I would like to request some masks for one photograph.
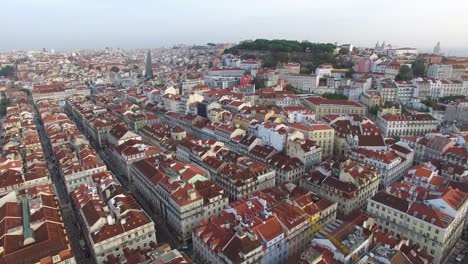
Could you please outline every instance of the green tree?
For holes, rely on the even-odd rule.
[[[411,69],[408,65],[404,65],[400,67],[398,75],[395,78],[396,81],[407,81],[413,79],[413,73]]]
[[[116,66],[112,66],[110,70],[111,71],[117,73],[121,70]]]
[[[339,54],[342,55],[347,55],[349,53],[349,49],[343,48],[342,47],[339,51]]]
[[[10,77],[14,75],[15,71],[14,67],[13,67],[9,65],[6,66],[1,69],[0,70],[0,76],[6,77]]]
[[[369,113],[375,116],[377,115],[379,109],[378,106],[374,106],[369,109]]]
[[[346,71],[345,77],[348,78],[352,78],[353,74],[355,74],[356,73],[354,69],[353,68],[349,68],[351,69],[347,72]]]
[[[5,114],[6,116],[7,111],[7,107],[10,103],[10,101],[6,96],[4,92],[2,92],[2,99],[0,101],[0,115],[4,116]]]
[[[331,99],[339,99],[346,100],[349,98],[346,96],[341,94],[333,93],[326,93],[322,94],[323,99],[324,98]]]
[[[255,87],[256,89],[265,88],[265,84],[264,80],[256,78],[255,78],[253,82],[255,85]]]
[[[102,67],[101,69],[101,66],[97,66],[96,69],[96,70],[101,71]]]
[[[412,67],[413,75],[416,77],[424,77],[426,73],[426,67],[424,58],[420,57],[419,57],[412,63]]]

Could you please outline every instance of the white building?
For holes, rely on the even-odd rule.
[[[400,136],[410,136],[423,135],[436,130],[439,122],[431,115],[426,113],[421,113],[413,114],[403,113],[398,115],[386,114],[382,116],[378,117],[377,124],[382,130],[385,137]]]
[[[300,91],[309,93],[313,92],[316,87],[318,87],[319,83],[319,79],[317,75],[299,74],[285,74],[284,79],[292,86],[296,89]]]
[[[452,73],[453,69],[452,65],[446,64],[433,64],[428,67],[427,77],[428,76],[429,78],[444,79],[449,79],[452,77]]]

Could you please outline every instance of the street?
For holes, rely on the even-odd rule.
[[[32,106],[36,120],[36,124],[44,153],[44,157],[47,164],[52,183],[54,184],[56,193],[62,212],[63,219],[67,232],[75,257],[77,263],[91,264],[95,263],[94,259],[91,256],[90,252],[86,252],[80,249],[79,239],[83,239],[83,235],[80,230],[78,222],[73,209],[72,209],[68,193],[67,192],[63,178],[60,174],[59,170],[59,166],[53,155],[52,149],[49,140],[45,134],[45,130],[36,108],[35,106]]]
[[[114,156],[108,148],[101,149],[90,135],[86,133],[81,124],[80,124],[71,116],[68,117],[73,121],[74,121],[79,130],[86,136],[89,141],[91,145],[96,151],[100,157],[102,161],[106,164],[108,169],[112,172],[117,179],[119,183],[123,186],[125,190],[132,193],[135,197],[138,202],[142,207],[155,224],[156,235],[158,244],[164,243],[168,243],[171,247],[176,249],[180,248],[183,244],[182,242],[177,240],[170,230],[163,218],[154,211],[153,212],[152,208],[146,201],[137,191],[131,190],[128,181],[124,176],[125,174],[120,167],[115,165],[119,161],[116,161]],[[184,252],[188,255],[190,255],[190,252]]]

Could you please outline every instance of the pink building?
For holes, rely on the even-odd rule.
[[[371,60],[369,59],[361,59],[353,66],[353,70],[359,73],[366,73],[370,72],[371,66]]]

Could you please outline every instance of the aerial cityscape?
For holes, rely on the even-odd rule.
[[[151,38],[137,46],[122,33],[121,43],[114,35],[118,28],[89,39],[91,47],[82,44],[81,30],[87,30],[82,22],[68,24],[81,33],[60,43],[60,25],[39,28],[55,19],[46,17],[32,26],[31,42],[25,42],[26,27],[7,28],[0,43],[0,263],[43,264],[188,264],[192,263],[231,264],[243,263],[286,264],[423,264],[468,263],[468,54],[446,35],[431,35],[430,44],[420,45],[417,37],[369,39],[376,34],[355,36],[346,41],[338,32],[335,40],[321,33],[291,34],[259,35],[260,25],[253,26],[248,37],[242,36],[226,27],[219,37],[215,36],[225,21],[209,29],[199,28],[203,38],[181,31],[174,31],[193,40],[166,37],[156,44]],[[52,8],[52,0],[42,5],[22,0],[17,3],[5,3],[6,8],[24,8],[24,20],[30,10]],[[87,25],[99,26],[92,9]],[[204,35],[206,30],[213,30],[213,38]],[[251,20],[269,18],[260,14]],[[68,14],[74,17],[80,8]],[[299,21],[304,18],[297,8]],[[467,41],[460,37],[460,46]]]

